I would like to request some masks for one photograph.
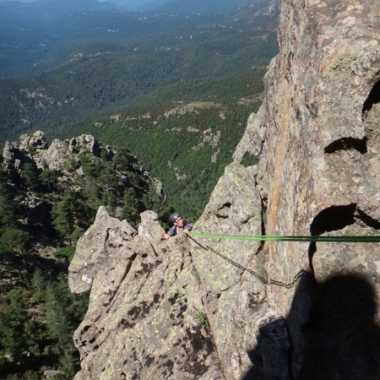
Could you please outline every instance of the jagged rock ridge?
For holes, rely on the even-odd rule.
[[[307,290],[308,280],[302,280],[298,287],[282,287],[266,283],[251,274],[250,269],[260,271],[269,279],[290,283],[301,270],[308,272],[314,285],[334,274],[363,273],[373,282],[367,288],[359,278],[342,277],[346,290],[348,282],[355,284],[353,297],[338,297],[339,285],[332,281],[336,302],[347,302],[349,313],[353,314],[355,302],[369,298],[380,291],[379,263],[380,255],[377,244],[340,244],[268,243],[264,245],[232,241],[207,243],[231,261],[226,261],[182,237],[163,243],[129,235],[119,247],[113,241],[124,236],[112,227],[105,239],[100,238],[98,259],[89,271],[92,282],[89,313],[76,334],[76,343],[82,354],[82,369],[77,379],[269,379],[311,379],[378,378],[380,366],[376,358],[379,342],[375,320],[376,306],[370,305],[368,315],[355,320],[349,329],[360,330],[358,323],[367,320],[372,329],[365,327],[361,338],[353,331],[340,330],[345,317],[337,307],[331,307],[332,317],[344,318],[341,322],[318,333],[313,355],[321,354],[321,368],[310,366],[308,342],[319,323],[312,325],[313,293]],[[260,111],[249,119],[246,133],[235,153],[234,160],[220,180],[196,228],[203,231],[226,233],[259,233],[295,235],[346,234],[375,235],[379,228],[380,170],[380,5],[374,0],[361,2],[344,0],[324,1],[283,0],[281,9],[280,52],[271,65],[267,74],[265,99]],[[83,272],[92,253],[85,249],[87,234],[79,247],[72,271],[72,289],[83,287]],[[145,274],[154,287],[134,274],[149,256],[158,261]],[[168,284],[181,290],[174,303],[166,302],[172,289]],[[201,329],[200,344],[185,333]],[[182,351],[172,349],[178,340],[190,349]],[[203,367],[202,371],[186,371],[184,362],[194,368]],[[110,275],[109,266],[115,271],[124,273],[127,267],[127,275]],[[199,321],[193,307],[201,310],[203,318]],[[169,372],[162,369],[166,360],[170,360]],[[174,311],[183,304],[185,309],[183,314]],[[163,263],[174,260],[178,263],[173,267]],[[305,331],[305,326],[313,326],[308,336]],[[193,352],[200,347],[201,357]]]
[[[67,171],[66,165],[68,159],[73,158],[77,155],[83,153],[87,153],[96,156],[100,154],[100,147],[93,135],[83,135],[66,140],[55,139],[49,144],[43,131],[37,131],[31,134],[21,135],[17,142],[12,142],[6,141],[3,150],[3,166],[7,169],[14,168],[19,170],[23,158],[28,158],[33,160],[39,169],[43,169]],[[114,154],[109,146],[103,147],[107,153],[111,158]]]
[[[151,206],[151,201],[159,200],[163,192],[161,183],[150,175],[128,151],[117,151],[100,143],[92,135],[83,135],[66,140],[53,139],[50,143],[41,130],[20,136],[18,140],[4,143],[0,171],[2,214],[1,222],[0,287],[4,291],[25,283],[25,279],[30,277],[36,267],[51,266],[54,271],[61,271],[65,268],[64,259],[60,253],[71,254],[71,246],[92,223],[100,203],[105,204],[113,214],[120,215],[125,211],[138,213]],[[15,239],[15,233],[19,238]]]
[[[203,320],[203,325],[195,322],[195,318],[204,318],[200,285],[193,273],[194,269],[189,245],[182,240],[174,240],[164,245],[158,244],[164,231],[160,226],[154,213],[148,211],[142,214],[142,221],[138,233],[129,224],[110,217],[104,208],[100,208],[94,224],[81,239],[78,245],[76,255],[70,267],[70,287],[75,292],[82,292],[91,289],[90,306],[85,320],[75,334],[75,342],[83,357],[82,371],[76,378],[102,379],[178,378],[221,379],[220,371],[216,366],[217,360],[211,336],[207,331],[207,320]]]

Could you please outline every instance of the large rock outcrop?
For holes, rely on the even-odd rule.
[[[75,342],[82,355],[82,371],[77,375],[77,379],[197,379],[223,379],[212,338],[208,330],[208,321],[202,304],[201,287],[196,275],[189,245],[182,236],[165,244],[158,244],[164,232],[151,212],[142,215],[142,224],[138,233],[125,221],[121,222],[109,216],[104,208],[100,208],[94,224],[79,241],[76,254],[70,269],[70,287],[75,292],[82,292],[91,289],[89,309],[85,319],[75,335]]]
[[[20,136],[17,142],[6,142],[4,146],[2,155],[3,161],[3,166],[8,169],[19,168],[22,162],[31,158],[39,169],[46,169],[60,171],[66,171],[68,161],[76,159],[79,154],[86,153],[94,156],[98,156],[100,152],[99,145],[95,138],[91,135],[81,135],[75,138],[68,140],[64,140],[54,139],[50,144],[42,131],[36,131],[30,134],[25,134]]]
[[[72,263],[71,285],[73,290],[82,290],[86,263],[91,262],[89,273],[91,279],[90,308],[86,318],[76,334],[76,343],[82,355],[82,369],[76,379],[285,379],[379,379],[379,330],[376,326],[376,296],[380,289],[380,252],[378,244],[265,243],[215,241],[205,242],[213,250],[206,250],[191,239],[180,237],[166,243],[122,231],[125,222],[110,221],[99,226],[99,250],[93,255],[86,247],[92,245],[87,234],[78,246],[77,260]],[[273,60],[266,77],[265,99],[260,111],[249,119],[247,130],[234,155],[234,161],[226,170],[196,226],[197,230],[230,234],[250,234],[319,235],[324,234],[375,235],[380,227],[379,203],[380,199],[380,5],[377,0],[282,0],[280,33],[280,54]],[[316,357],[320,358],[320,366],[312,364]]]

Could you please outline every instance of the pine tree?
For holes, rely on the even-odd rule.
[[[75,195],[69,192],[64,195],[63,199],[54,205],[52,213],[53,215],[53,223],[56,229],[63,238],[67,238],[71,235],[74,230],[75,226],[75,214],[74,216],[75,208]]]
[[[1,231],[0,240],[0,252],[7,253],[11,253],[11,252],[19,254],[24,254],[29,244],[30,237],[28,233],[19,229],[13,228],[5,228]]]
[[[139,203],[136,194],[135,190],[133,188],[129,188],[125,191],[123,199],[124,204],[123,211],[123,218],[125,218],[128,222],[132,223],[136,223],[138,222],[139,214]]]
[[[29,337],[27,333],[27,328],[29,321],[26,305],[22,289],[14,289],[7,294],[6,301],[7,301],[5,309],[0,312],[0,356],[10,356],[14,362],[18,361],[22,359],[28,350],[29,344]]]
[[[78,355],[73,344],[72,337],[73,332],[83,317],[86,307],[86,303],[82,302],[83,298],[79,299],[75,299],[70,293],[67,286],[67,280],[64,276],[60,276],[57,282],[48,286],[46,293],[46,322],[50,338],[55,341],[54,348],[54,352],[59,356],[60,368],[68,378],[72,378],[76,371],[76,367],[79,363]]]
[[[9,186],[7,182],[7,177],[5,173],[1,171],[0,174],[0,227],[11,227],[16,225],[16,209],[11,192]]]
[[[45,288],[46,284],[43,277],[40,269],[38,269],[34,271],[32,281],[32,285],[33,293],[32,300],[35,302],[40,303],[44,301],[45,292]]]
[[[41,185],[39,176],[39,172],[34,162],[30,161],[31,162],[25,162],[22,167],[22,177],[24,180],[27,187],[32,190],[37,190],[40,186]]]
[[[43,190],[47,192],[53,192],[56,188],[57,183],[58,179],[58,174],[56,171],[52,171],[47,169],[44,169],[39,176],[39,179],[41,183]]]

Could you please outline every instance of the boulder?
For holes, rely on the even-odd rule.
[[[72,153],[78,154],[83,153],[89,153],[94,155],[98,155],[99,153],[99,146],[94,136],[90,135],[80,135],[80,136],[70,139],[69,144],[69,151]]]
[[[76,253],[71,263],[70,268],[69,285],[72,292],[77,293],[85,292],[91,289],[92,283],[98,271],[103,271],[102,265],[108,260],[105,244],[108,238],[111,229],[117,229],[119,236],[118,246],[121,247],[133,237],[136,233],[134,229],[126,222],[121,222],[117,219],[110,217],[106,209],[102,206],[97,213],[95,221],[91,227],[81,238],[77,244]]]
[[[8,141],[6,141],[4,145],[2,155],[3,161],[3,165],[6,170],[14,165],[15,155],[15,145]]]
[[[47,148],[48,146],[48,142],[43,131],[36,131],[29,135],[25,134],[20,136],[18,145],[18,149],[22,151],[28,152],[32,152],[36,150],[42,150]]]
[[[51,170],[55,170],[60,171],[64,170],[66,161],[72,156],[69,149],[69,145],[67,141],[63,141],[58,139],[54,139],[48,148],[48,149],[44,151],[41,155],[42,159],[47,167]]]
[[[151,211],[146,211],[141,214],[141,222],[138,228],[138,234],[145,239],[153,244],[159,243],[163,236],[165,231],[163,229],[160,225],[158,218],[158,216],[155,212]]]

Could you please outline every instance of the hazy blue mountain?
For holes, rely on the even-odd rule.
[[[72,0],[39,0],[29,3],[23,3],[12,1],[1,1],[0,6],[0,77],[3,78],[11,76],[28,75],[36,71],[42,71],[65,56],[67,45],[71,42],[79,41],[84,36],[94,34],[97,19],[102,20],[112,13],[113,6],[109,4],[101,4],[94,0],[83,0],[79,2]]]
[[[146,40],[166,40],[170,46],[171,41],[193,36],[204,26],[231,23],[232,19],[236,24],[240,17],[247,17],[247,10],[256,11],[274,0],[109,0],[101,2],[94,0],[36,0],[32,2],[0,1],[0,79],[28,76],[49,70],[67,60],[74,54],[86,52],[107,52],[127,47],[131,49],[138,48]],[[144,13],[131,12],[131,10],[144,10]],[[268,19],[264,19],[263,25],[268,26]],[[262,22],[262,20],[249,16],[257,22]]]
[[[112,3],[118,6],[122,9],[125,9],[133,11],[147,11],[157,9],[161,7],[163,5],[170,1],[171,0],[102,0],[102,2],[107,2]]]
[[[116,4],[124,9],[142,11],[160,11],[178,13],[222,13],[229,10],[231,11],[238,7],[259,2],[262,0],[206,0],[208,1],[200,0],[102,0],[102,1]]]

